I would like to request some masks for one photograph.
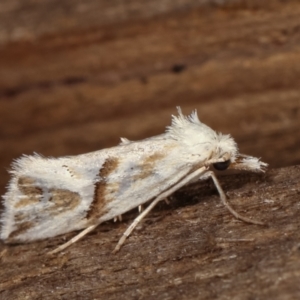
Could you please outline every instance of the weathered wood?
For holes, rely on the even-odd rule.
[[[263,175],[248,174],[223,176],[221,182],[232,204],[236,210],[250,217],[267,222],[268,226],[249,225],[236,220],[222,205],[211,183],[196,183],[176,193],[169,206],[163,203],[156,208],[129,238],[119,253],[113,255],[111,252],[120,236],[137,212],[129,213],[121,224],[111,222],[101,225],[92,233],[62,253],[49,257],[44,254],[64,241],[64,237],[59,237],[27,245],[1,246],[0,291],[0,299],[130,299],[215,299],[295,299],[299,296],[300,264],[300,251],[297,246],[300,242],[299,226],[300,214],[300,167],[290,167],[281,169],[274,169]],[[66,236],[71,237],[74,233]]]

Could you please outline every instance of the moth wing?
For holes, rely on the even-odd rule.
[[[184,149],[179,147],[178,142],[167,140],[163,135],[147,139],[141,142],[132,142],[124,146],[124,153],[121,149],[115,153],[111,152],[107,162],[105,162],[106,168],[100,170],[99,177],[105,179],[99,181],[96,185],[95,194],[88,215],[92,222],[106,221],[120,215],[153,199],[174,185],[186,176],[195,166],[195,164],[187,162],[188,160],[182,159]],[[197,161],[201,165],[201,158]],[[109,174],[102,174],[106,171]]]
[[[50,237],[87,227],[111,219],[128,211],[154,198],[177,183],[188,174],[194,165],[181,158],[183,151],[177,143],[161,135],[143,141],[126,143],[116,147],[71,157],[53,158],[44,158],[37,155],[33,156],[24,156],[16,161],[13,165],[12,176],[7,192],[4,196],[4,212],[2,216],[2,227],[1,238],[7,242],[23,242]]]
[[[80,168],[80,160],[77,156],[61,158],[44,158],[35,154],[34,156],[24,156],[17,160],[13,163],[12,178],[9,184],[7,193],[3,197],[4,210],[1,221],[2,221],[1,238],[7,242],[24,242],[58,235],[67,232],[80,229],[86,227],[86,222],[84,216],[92,200],[94,191],[94,186],[96,175],[88,167]],[[101,155],[97,164],[101,166]],[[102,162],[106,159],[102,157]]]

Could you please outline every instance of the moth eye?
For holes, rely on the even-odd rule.
[[[213,165],[216,170],[222,171],[225,170],[229,167],[230,163],[230,160],[227,160],[223,162],[219,162],[214,164]]]

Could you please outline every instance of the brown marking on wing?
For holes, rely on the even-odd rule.
[[[51,189],[46,192],[51,194],[50,200],[54,205],[44,210],[49,211],[53,215],[61,214],[61,213],[72,210],[79,205],[80,201],[80,196],[78,193],[67,190],[61,189]],[[28,177],[20,177],[18,180],[18,185],[19,189],[23,194],[22,198],[20,197],[19,201],[13,206],[16,208],[20,208],[39,203],[43,195],[43,190],[39,187],[38,187],[36,182],[34,178]]]
[[[7,238],[5,242],[15,242],[19,239],[17,237],[23,233],[27,231],[31,228],[35,226],[35,223],[30,221],[26,221],[18,224],[16,229],[10,233],[9,237]]]
[[[27,219],[28,214],[23,212],[18,212],[14,215],[14,219],[15,223],[19,223],[25,221],[23,220]]]
[[[119,163],[119,159],[115,157],[110,157],[106,159],[103,165],[99,171],[99,176],[100,180],[95,184],[95,188],[93,200],[87,213],[86,218],[92,221],[97,219],[106,212],[103,209],[106,204],[108,199],[107,195],[115,192],[118,188],[118,184],[114,183],[108,184],[107,181],[107,177],[118,167]]]
[[[20,191],[23,195],[23,197],[20,197],[18,202],[14,205],[15,208],[19,208],[35,204],[39,202],[43,194],[43,193],[42,189],[38,186],[34,178],[28,177],[23,176],[18,179],[18,183],[17,184]]]
[[[168,154],[165,153],[157,152],[147,157],[142,161],[138,164],[138,165],[140,169],[138,173],[134,176],[133,177],[133,181],[138,180],[144,179],[152,175],[157,164]]]
[[[69,173],[71,177],[74,177],[74,174],[73,170],[72,170],[66,165],[62,165],[62,167],[66,169]]]
[[[79,194],[68,190],[60,189],[51,189],[47,192],[51,194],[51,195],[48,201],[53,203],[54,205],[47,206],[40,212],[43,214],[48,214],[51,216],[59,215],[60,214],[71,211],[79,205],[81,199]],[[23,210],[15,213],[14,218],[14,222],[18,228],[11,232],[6,242],[14,242],[18,241],[18,236],[24,233],[35,226],[42,221],[42,215],[36,214],[32,215],[32,210],[28,212]],[[28,205],[30,198],[25,198],[14,206],[17,207],[21,207],[27,201],[26,205]],[[23,191],[24,189],[34,191],[35,191],[34,187],[30,187],[24,186]],[[33,181],[26,180],[26,184]],[[29,204],[33,204],[32,200]],[[41,196],[42,192],[38,194]]]
[[[49,192],[51,195],[49,201],[53,203],[54,205],[45,209],[52,215],[56,215],[71,211],[77,207],[80,203],[81,199],[80,195],[78,193],[67,190],[61,189],[50,189]]]
[[[81,179],[80,178],[82,177],[80,173],[77,172],[72,168],[66,165],[62,165],[62,167],[66,169],[72,178],[73,177]]]

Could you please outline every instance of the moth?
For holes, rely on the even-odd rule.
[[[184,116],[178,106],[178,116],[172,116],[172,122],[163,134],[138,141],[133,141],[123,138],[118,146],[81,155],[56,158],[46,158],[36,154],[29,156],[23,156],[12,163],[11,176],[7,191],[3,198],[4,209],[1,219],[1,239],[6,243],[23,243],[52,237],[73,231],[83,230],[69,241],[49,253],[55,253],[64,249],[77,241],[94,229],[100,224],[123,214],[130,210],[146,203],[150,203],[147,207],[133,222],[124,233],[115,248],[114,252],[118,251],[126,239],[138,224],[151,210],[158,202],[167,198],[180,188],[189,183],[198,180],[212,179],[220,195],[221,200],[233,215],[237,218],[247,222],[258,224],[263,223],[241,216],[231,208],[213,170],[221,170],[232,169],[259,172],[263,172],[268,165],[257,158],[240,154],[236,144],[231,136],[218,133],[199,121],[196,110],[189,116]]]

